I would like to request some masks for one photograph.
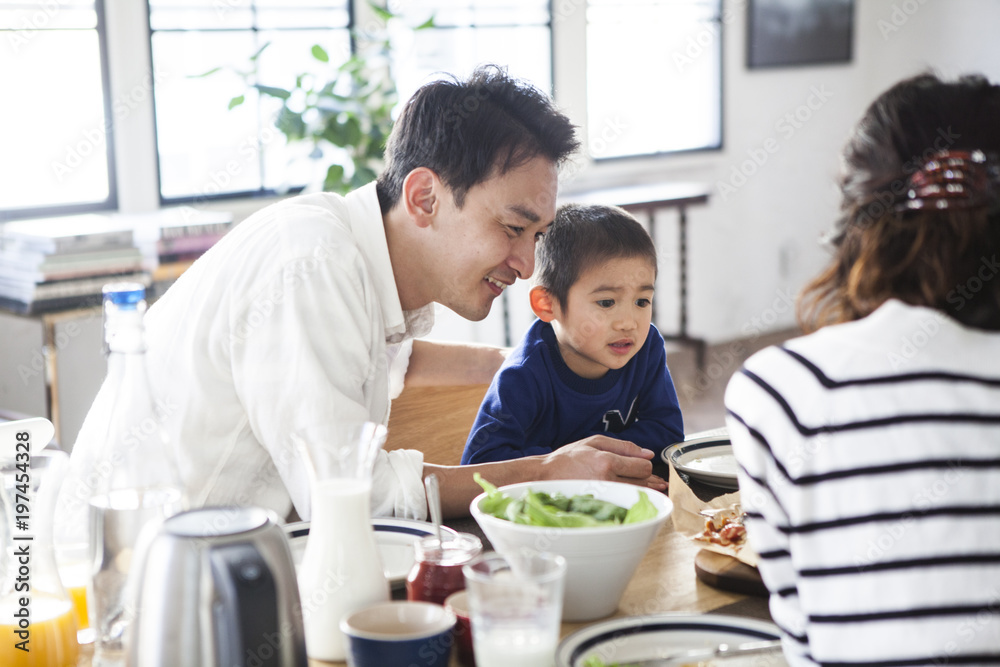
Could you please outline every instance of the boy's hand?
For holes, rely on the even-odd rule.
[[[652,474],[651,460],[655,453],[629,442],[601,435],[595,435],[559,448],[542,458],[542,479],[599,479],[622,482],[645,486],[662,491],[668,486],[663,479]]]

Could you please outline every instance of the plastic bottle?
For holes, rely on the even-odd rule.
[[[113,397],[106,435],[96,466],[94,492],[89,501],[91,578],[87,590],[90,621],[95,633],[94,667],[123,666],[125,658],[124,636],[131,615],[126,584],[134,551],[143,531],[154,531],[159,521],[185,508],[185,496],[172,447],[161,425],[146,369],[143,318],[146,309],[145,288],[138,283],[114,283],[104,287],[105,344],[108,351],[108,380]]]

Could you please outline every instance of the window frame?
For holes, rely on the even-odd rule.
[[[101,201],[6,209],[0,208],[0,224],[8,221],[40,218],[119,210],[118,179],[114,136],[115,132],[111,91],[107,25],[105,10],[105,0],[93,0],[96,19],[95,31],[98,38],[99,65],[102,82],[102,99],[105,128],[105,140],[107,167],[108,189],[107,197]]]
[[[586,127],[581,133],[582,150],[587,152],[586,158],[590,165],[611,165],[629,163],[633,163],[640,160],[660,160],[675,156],[679,157],[719,152],[725,149],[725,77],[726,73],[725,60],[726,55],[724,34],[726,23],[726,15],[725,0],[718,0],[718,14],[712,21],[717,27],[717,32],[718,56],[719,69],[717,94],[719,102],[718,115],[718,133],[719,139],[717,144],[693,148],[652,152],[648,153],[605,157],[594,157],[589,154]],[[590,121],[589,114],[585,110],[588,126]],[[653,0],[657,2],[668,2],[671,0]],[[586,4],[589,0],[583,0]]]
[[[164,197],[163,192],[160,165],[159,128],[157,123],[156,104],[152,103],[151,108],[153,127],[154,168],[156,175],[156,189],[159,206],[189,205],[210,202],[221,202],[237,200],[245,200],[256,201],[300,194],[308,185],[293,187],[281,192],[262,186],[255,190],[237,191],[207,195],[199,194],[177,197]],[[148,56],[151,67],[155,68],[152,40],[154,32],[218,32],[211,30],[187,30],[175,29],[153,30],[151,17],[152,13],[148,0],[141,0],[145,6],[146,26],[148,33],[147,43],[149,52]],[[356,49],[355,30],[356,24],[356,0],[346,0],[348,17],[348,22],[344,29],[347,30],[352,52]],[[264,151],[257,150],[257,160],[262,176],[264,172]],[[247,30],[240,27],[239,31],[248,30],[256,35],[261,29],[255,25]],[[293,32],[307,29],[301,28],[281,28],[280,31]],[[155,101],[156,85],[155,76],[152,87],[152,96]],[[259,141],[261,128],[257,126]],[[275,30],[273,27],[265,30]],[[258,118],[260,109],[258,105]]]

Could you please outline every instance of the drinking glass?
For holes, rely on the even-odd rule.
[[[559,637],[566,564],[564,557],[555,554],[524,550],[506,556],[495,553],[484,555],[464,568],[470,608],[475,660],[478,667],[497,667],[515,665],[522,667],[553,667]]]

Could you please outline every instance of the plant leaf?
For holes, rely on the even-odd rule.
[[[251,62],[255,62],[263,52],[266,49],[270,46],[271,42],[265,42],[249,59]]]
[[[388,10],[387,6],[382,6],[373,2],[368,2],[370,7],[382,20],[387,21],[393,18],[395,18],[395,14]]]
[[[324,182],[324,190],[328,191],[344,193],[349,189],[344,182],[344,166],[337,164],[333,164],[328,169]]]
[[[370,168],[355,164],[355,170],[350,183],[352,189],[357,189],[373,181],[377,178],[377,174]]]
[[[286,107],[282,107],[275,121],[275,127],[285,135],[289,141],[295,141],[304,139],[307,131],[306,125],[302,118],[302,114],[292,111]]]
[[[245,95],[240,95],[232,98],[229,102],[228,106],[228,110],[231,110],[236,107],[242,104],[245,100]]]
[[[311,52],[314,58],[319,61],[325,63],[329,62],[329,56],[326,50],[321,47],[321,46],[317,44],[312,46]]]
[[[414,32],[415,31],[423,30],[435,27],[435,18],[436,17],[432,16],[423,23],[413,28]]]
[[[196,78],[202,78],[207,77],[221,70],[223,67],[216,67],[200,74],[188,75],[187,78],[195,79]]]
[[[264,94],[284,100],[287,100],[290,96],[290,92],[284,89],[260,84],[254,84],[254,87],[260,92]]]

